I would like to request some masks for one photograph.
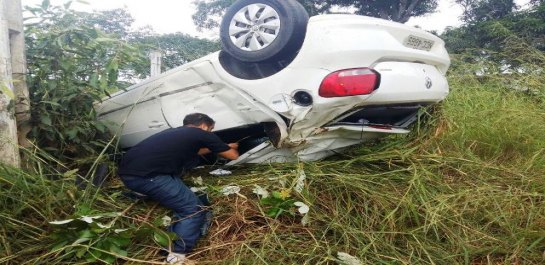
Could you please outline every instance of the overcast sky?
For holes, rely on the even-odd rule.
[[[88,0],[89,4],[73,4],[74,9],[89,11],[94,10],[102,10],[118,8],[126,8],[132,15],[135,19],[135,27],[150,25],[157,33],[164,33],[183,32],[194,36],[207,37],[214,37],[218,32],[201,33],[197,31],[192,21],[191,16],[194,12],[193,0],[154,0],[150,1],[144,0]],[[458,18],[462,12],[459,6],[453,4],[455,0],[439,0],[439,5],[438,12],[422,17],[413,18],[406,24],[413,25],[417,25],[426,30],[435,30],[442,32],[446,26],[456,26],[460,25]],[[42,0],[22,0],[22,5],[33,5],[40,4]],[[66,2],[66,0],[51,0],[52,4],[58,5]],[[529,0],[517,0],[516,2],[520,5],[526,4]]]

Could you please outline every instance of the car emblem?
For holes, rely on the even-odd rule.
[[[430,89],[431,88],[433,84],[431,78],[427,77],[426,76],[426,80],[425,85],[427,89]]]

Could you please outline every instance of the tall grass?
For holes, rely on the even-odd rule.
[[[485,78],[453,73],[450,78],[451,94],[424,125],[415,129],[410,136],[395,137],[357,148],[341,156],[314,163],[277,164],[239,167],[228,177],[209,177],[205,170],[195,171],[185,178],[203,176],[211,196],[215,217],[210,231],[190,257],[202,264],[336,264],[338,252],[348,253],[366,264],[545,264],[545,105],[540,93],[545,90],[541,82],[513,82],[517,80],[528,80],[529,76]],[[97,212],[122,212],[119,227],[143,227],[169,213],[152,202],[134,202],[122,196],[123,187],[113,174],[105,187],[99,190],[77,190],[73,180],[76,173],[68,170],[60,173],[48,168],[46,163],[36,161],[34,170],[18,170],[6,167],[0,167],[0,264],[72,264],[86,262],[74,258],[68,259],[59,251],[52,251],[51,226],[47,222],[72,216],[83,205],[89,206]],[[252,190],[257,185],[275,191],[286,190],[292,197],[310,205],[309,223],[303,226],[300,215],[284,215],[274,220],[265,214],[266,210]],[[150,237],[140,238],[134,237],[127,256],[118,255],[117,263],[141,264],[162,262],[158,247]],[[240,194],[225,196],[218,192],[222,186],[231,184],[241,186]],[[294,192],[292,184],[302,172],[307,174],[303,193]],[[536,84],[531,90],[513,89],[513,84]],[[97,196],[83,196],[90,191]]]

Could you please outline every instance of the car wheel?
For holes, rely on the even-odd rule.
[[[303,43],[308,22],[308,15],[301,4],[294,0],[239,0],[232,5],[227,11],[222,21],[220,29],[220,36],[223,50],[236,59],[245,62],[258,62],[279,60],[296,52],[300,49]]]

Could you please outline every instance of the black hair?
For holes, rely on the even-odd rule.
[[[201,124],[205,124],[208,126],[213,126],[215,123],[215,121],[207,115],[202,113],[193,113],[185,116],[183,120],[183,126],[186,126],[190,125],[195,126],[200,126]]]

